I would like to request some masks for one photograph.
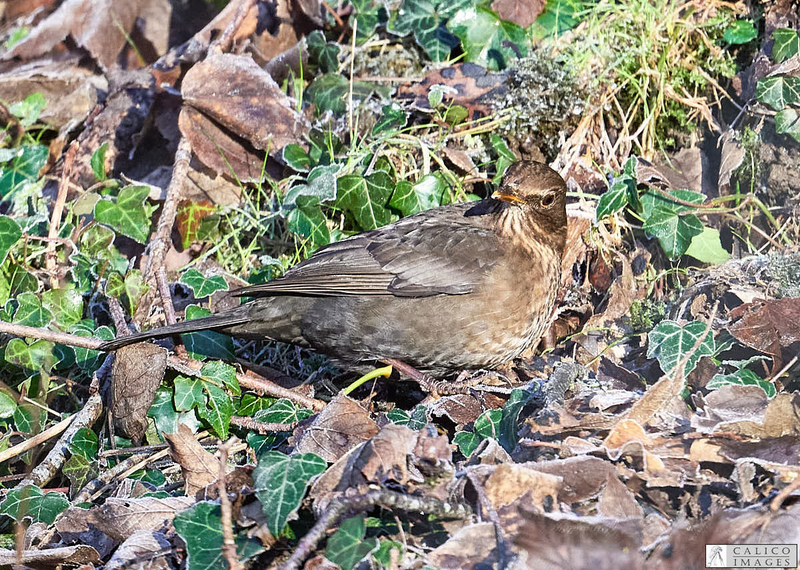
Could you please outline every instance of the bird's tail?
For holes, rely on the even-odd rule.
[[[123,347],[150,339],[164,338],[175,335],[210,330],[223,331],[229,327],[245,323],[249,320],[247,311],[243,310],[244,306],[218,314],[186,321],[120,337],[100,345],[99,350],[107,352],[113,351]]]

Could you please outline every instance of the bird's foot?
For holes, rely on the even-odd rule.
[[[427,375],[414,367],[399,360],[398,359],[383,359],[383,362],[391,366],[399,372],[417,382],[423,390],[427,391],[433,398],[438,398],[442,393],[437,389],[440,383],[435,381]]]

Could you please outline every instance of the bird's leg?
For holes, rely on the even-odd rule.
[[[402,374],[410,378],[416,382],[433,397],[438,397],[439,393],[437,389],[436,384],[432,379],[422,372],[414,367],[396,359],[388,358],[381,361],[391,366],[397,370]]]

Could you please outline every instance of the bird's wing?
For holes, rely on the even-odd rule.
[[[310,258],[291,269],[282,277],[266,283],[250,286],[240,290],[237,294],[257,297],[277,294],[334,296],[349,295],[386,295],[420,297],[442,294],[466,294],[474,290],[497,259],[501,248],[496,236],[490,228],[465,218],[462,214],[450,216],[412,216],[390,226],[355,236],[320,249]]]

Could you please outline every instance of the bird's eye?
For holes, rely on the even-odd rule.
[[[545,207],[549,207],[553,205],[555,201],[555,194],[553,193],[549,193],[542,198],[540,202],[541,206],[547,208]]]

